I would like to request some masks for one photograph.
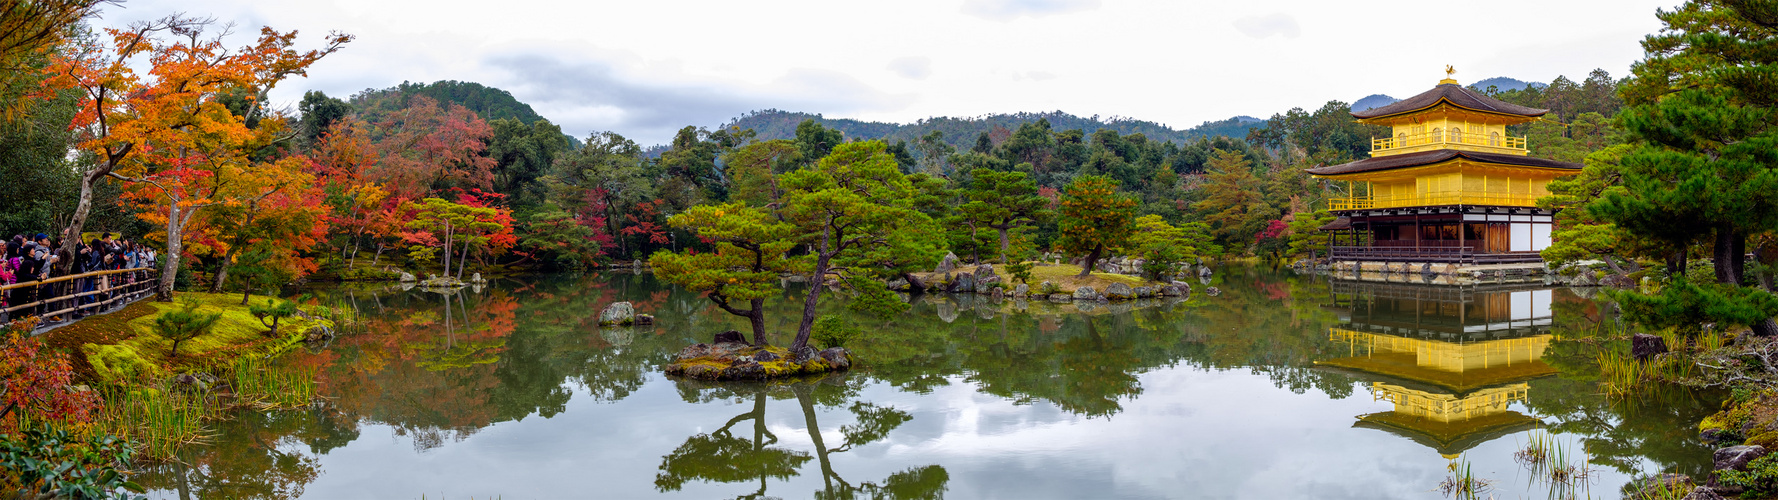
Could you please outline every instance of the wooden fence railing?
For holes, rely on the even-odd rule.
[[[158,273],[154,268],[143,268],[97,271],[1,286],[0,291],[8,299],[4,308],[0,310],[0,327],[7,326],[18,319],[30,316],[45,318],[45,322],[38,324],[40,328],[73,322],[73,315],[84,315],[136,300],[153,293],[159,280]],[[62,321],[48,321],[58,318]]]

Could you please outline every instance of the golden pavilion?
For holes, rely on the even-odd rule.
[[[1433,89],[1389,105],[1350,113],[1358,122],[1390,127],[1391,137],[1373,138],[1371,157],[1350,163],[1307,169],[1315,177],[1345,184],[1348,196],[1330,200],[1329,208],[1339,219],[1321,229],[1330,232],[1330,258],[1337,262],[1413,262],[1467,264],[1541,263],[1539,252],[1550,245],[1553,212],[1535,207],[1536,199],[1548,194],[1546,186],[1551,179],[1578,173],[1583,165],[1530,157],[1525,138],[1508,135],[1508,126],[1538,120],[1549,111],[1510,104],[1463,87],[1448,75]]]
[[[1511,409],[1511,404],[1527,399],[1531,380],[1553,375],[1557,371],[1540,360],[1550,341],[1552,291],[1517,288],[1471,289],[1420,285],[1336,284],[1335,296],[1347,298],[1352,312],[1342,325],[1331,328],[1330,339],[1348,349],[1347,356],[1318,362],[1318,366],[1342,372],[1367,382],[1374,400],[1390,402],[1392,410],[1358,416],[1355,427],[1380,429],[1410,439],[1450,457],[1500,436],[1537,427],[1541,421]]]

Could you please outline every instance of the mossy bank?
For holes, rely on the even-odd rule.
[[[77,370],[103,384],[115,385],[157,381],[182,373],[217,371],[233,366],[240,357],[275,355],[315,335],[333,331],[333,323],[308,311],[279,320],[275,334],[241,302],[241,295],[180,292],[175,302],[139,302],[116,312],[86,319],[79,323],[44,334],[46,343],[75,353]],[[155,334],[155,319],[163,314],[183,309],[187,302],[197,302],[196,313],[221,315],[213,326],[199,336],[180,342],[176,356],[171,341]],[[273,298],[253,295],[248,303],[261,306]]]

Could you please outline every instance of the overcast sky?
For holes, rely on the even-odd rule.
[[[1638,41],[1659,28],[1655,9],[1677,5],[1681,0],[1330,1],[1326,0],[1158,1],[1088,0],[713,1],[435,0],[128,0],[96,23],[109,26],[181,12],[236,22],[247,35],[263,26],[300,31],[312,46],[330,29],[354,34],[358,40],[313,67],[308,78],[285,82],[272,97],[291,106],[308,89],[339,96],[409,81],[461,80],[504,88],[574,136],[610,129],[645,144],[662,143],[684,125],[715,126],[750,110],[772,108],[878,121],[907,122],[927,117],[1058,110],[1080,115],[1126,116],[1183,128],[1236,115],[1266,116],[1294,107],[1313,108],[1333,99],[1349,102],[1376,92],[1403,98],[1434,86],[1446,64],[1454,65],[1463,84],[1499,75],[1543,83],[1563,74],[1577,80],[1596,67],[1621,77],[1642,54]]]

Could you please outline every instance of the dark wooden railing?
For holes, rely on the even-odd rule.
[[[1396,262],[1441,262],[1477,264],[1536,262],[1541,260],[1540,253],[1533,252],[1477,253],[1474,246],[1336,246],[1329,249],[1333,260],[1379,261]]]
[[[27,317],[45,318],[37,325],[40,330],[73,322],[75,315],[88,315],[132,302],[153,294],[159,281],[158,271],[147,267],[92,272],[0,286],[0,294],[7,294],[11,300],[0,312],[0,327],[9,326],[14,321]],[[58,317],[61,321],[49,321]]]

